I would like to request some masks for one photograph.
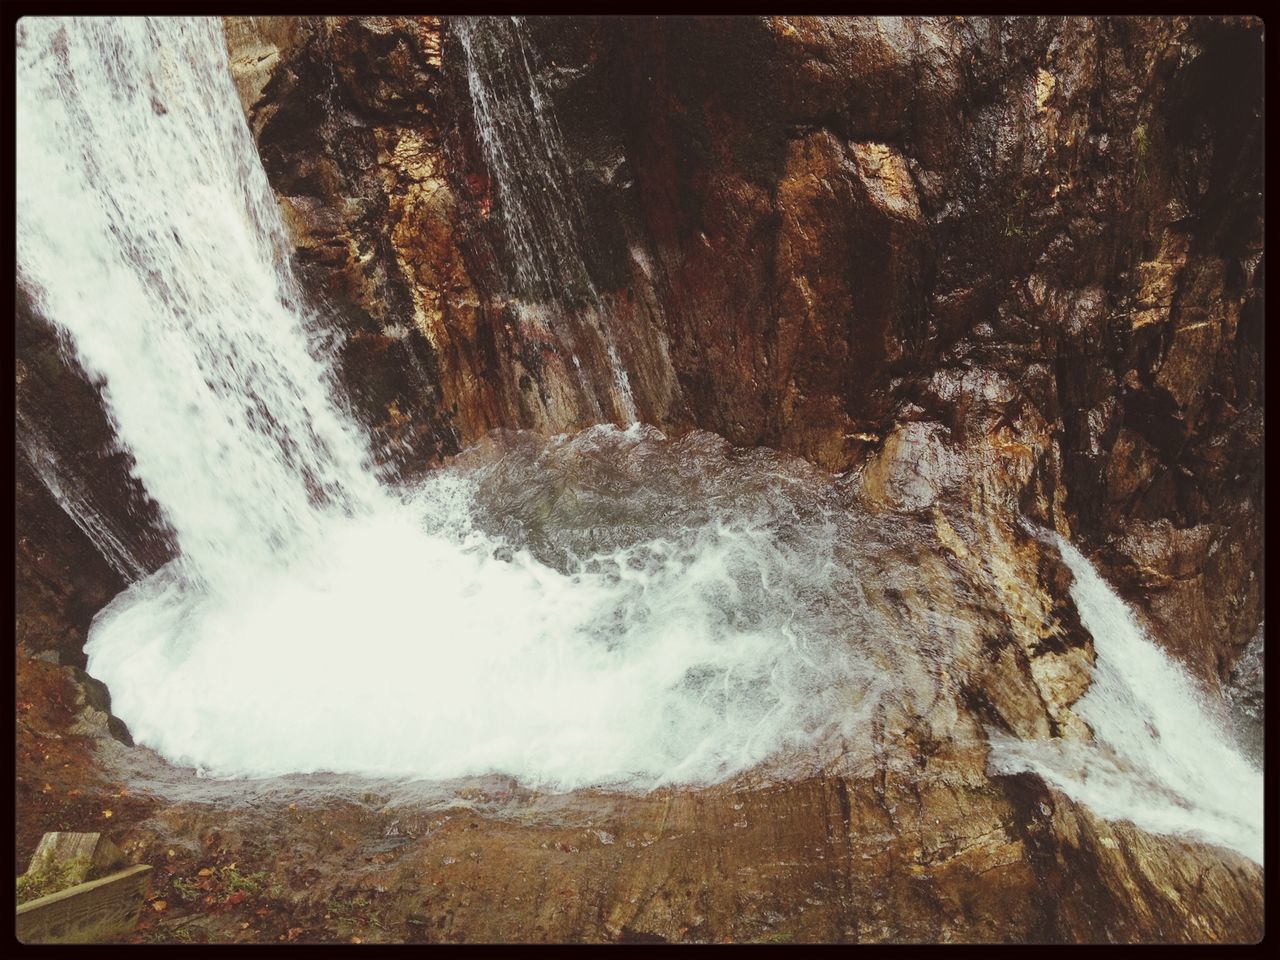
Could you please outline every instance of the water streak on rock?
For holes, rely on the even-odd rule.
[[[530,62],[530,53],[519,18],[479,17],[454,19],[453,28],[465,51],[470,98],[487,165],[496,184],[513,269],[512,294],[532,300],[535,310],[549,312],[553,328],[565,334],[576,366],[583,377],[578,353],[585,337],[595,336],[604,349],[612,375],[612,393],[617,416],[628,425],[638,419],[629,377],[609,325],[609,315],[589,273],[586,257],[589,242],[581,203],[573,186],[573,178],[557,120]],[[583,387],[591,398],[596,393],[584,378]]]

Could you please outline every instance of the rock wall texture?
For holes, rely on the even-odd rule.
[[[697,425],[743,445],[763,444],[800,454],[829,469],[918,473],[921,489],[938,483],[939,455],[974,471],[984,459],[1026,459],[1004,488],[1033,517],[1081,539],[1182,660],[1208,681],[1225,678],[1262,621],[1262,26],[1249,18],[531,18],[520,32],[528,68],[558,121],[585,230],[584,265],[604,300],[641,419],[677,432]],[[409,462],[452,452],[496,426],[567,430],[595,421],[558,340],[503,283],[503,262],[515,256],[496,211],[503,203],[480,143],[458,31],[437,17],[332,19],[230,18],[226,27],[233,72],[299,252],[316,288],[358,327],[346,352],[373,421],[407,445]]]

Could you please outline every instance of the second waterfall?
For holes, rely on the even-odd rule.
[[[639,419],[629,377],[610,328],[607,308],[590,275],[587,259],[590,240],[556,117],[531,61],[531,55],[520,17],[457,18],[453,27],[465,53],[468,87],[477,130],[487,164],[498,191],[499,209],[509,250],[511,294],[555,331],[569,351],[582,388],[602,416],[628,424]],[[602,348],[612,377],[611,389],[600,391],[588,382],[578,353]],[[613,411],[600,406],[597,395],[602,393],[612,399]]]

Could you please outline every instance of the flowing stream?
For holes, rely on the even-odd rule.
[[[76,521],[136,581],[96,617],[85,652],[136,739],[174,762],[228,779],[323,771],[389,777],[441,779],[498,772],[547,789],[711,784],[769,763],[780,775],[806,774],[833,761],[873,762],[872,717],[887,704],[949,703],[962,670],[940,616],[904,609],[897,591],[921,566],[915,520],[860,514],[842,483],[793,457],[736,449],[704,432],[671,442],[650,427],[598,425],[574,437],[499,437],[410,489],[380,484],[361,433],[334,390],[330,335],[293,280],[280,216],[231,81],[217,20],[25,18],[18,26],[18,277],[94,383],[133,469],[173,532],[178,559],[148,577],[130,566],[117,539],[51,467],[41,473]],[[1071,594],[1098,651],[1093,685],[1078,706],[1095,742],[993,740],[996,772],[1032,771],[1106,816],[1230,846],[1261,862],[1261,774],[1235,751],[1205,697],[1143,633],[1130,612],[1072,546],[1057,544],[1076,577]],[[472,98],[527,294],[552,299],[557,288],[574,287],[608,345],[605,318],[581,263],[568,195],[558,192],[563,150],[531,73],[519,24],[462,22]],[[614,361],[616,413],[635,420],[624,369]]]
[[[59,326],[82,368],[99,385],[116,434],[135,460],[134,469],[176,533],[184,575],[228,587],[262,567],[284,564],[323,530],[330,515],[368,511],[382,498],[359,433],[331,398],[329,370],[315,352],[321,332],[305,308],[290,270],[281,218],[230,79],[220,26],[215,20],[120,19],[71,21],[31,17],[18,26],[18,272],[41,312]]]

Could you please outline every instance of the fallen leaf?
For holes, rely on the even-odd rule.
[[[113,811],[109,809],[103,811],[103,818],[111,818],[113,815]]]
[[[246,900],[246,894],[242,891],[236,891],[228,897],[226,902],[230,905],[238,905]]]
[[[201,868],[197,873],[197,876],[204,877],[211,876],[214,871],[210,868]]]
[[[289,929],[287,932],[287,938],[290,942],[294,940],[303,932],[303,928],[294,927]]]
[[[77,789],[73,789],[68,792],[68,797],[77,797],[81,795],[81,790]]]
[[[51,784],[45,783],[42,789],[42,793],[46,794],[52,792],[53,788]]]
[[[361,944],[362,942],[359,937],[353,936],[350,942],[353,944]]]
[[[250,925],[248,921],[241,923],[241,929],[248,929]]]
[[[167,909],[167,902],[164,900],[157,900],[152,903],[152,909],[158,912],[162,912]]]

